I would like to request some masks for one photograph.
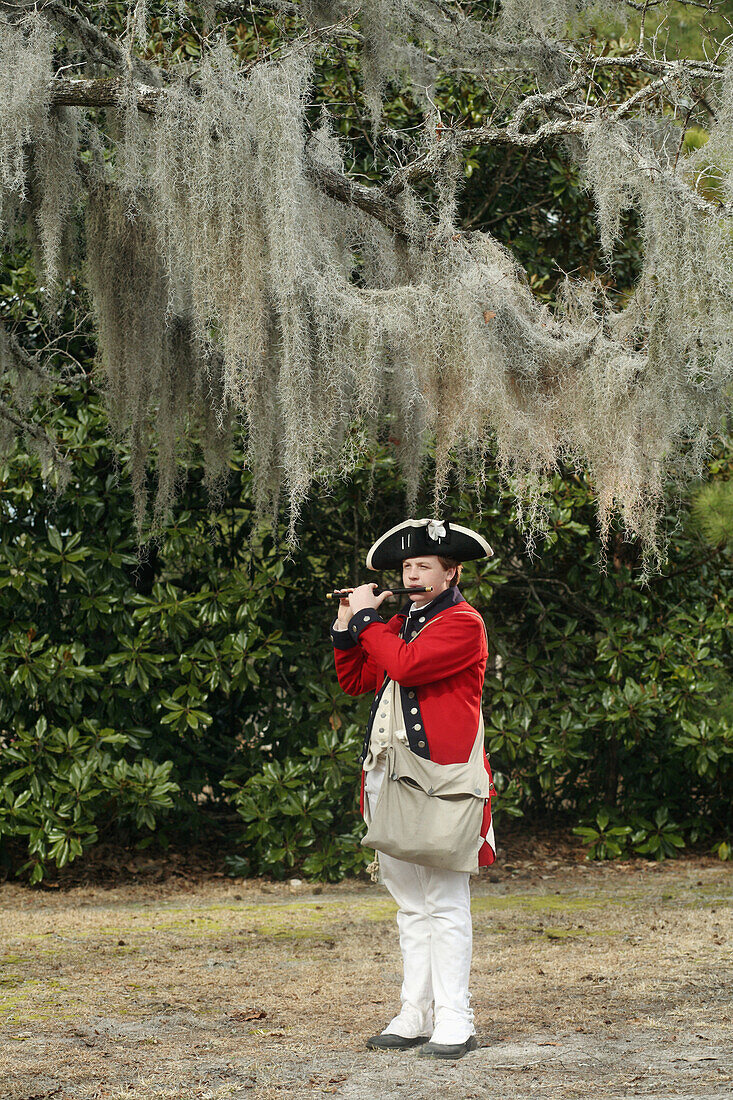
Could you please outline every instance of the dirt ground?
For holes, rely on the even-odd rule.
[[[600,866],[544,860],[506,864],[472,881],[475,941],[472,990],[480,1048],[457,1063],[434,1063],[407,1053],[367,1053],[363,1040],[383,1027],[399,1006],[400,966],[393,905],[384,888],[361,882],[335,886],[271,885],[219,878],[197,883],[163,882],[37,892],[11,883],[0,887],[0,1097],[4,1100],[117,1100],[199,1100],[333,1096],[349,1100],[398,1097],[404,1100],[552,1097],[730,1098],[733,1094],[733,867],[705,858],[658,865],[638,861]]]

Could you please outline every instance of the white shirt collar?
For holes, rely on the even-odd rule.
[[[432,605],[437,596],[436,596],[426,604],[419,606],[412,604],[408,612],[408,617],[412,616],[415,612],[423,612]]]

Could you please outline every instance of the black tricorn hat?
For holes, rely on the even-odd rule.
[[[367,554],[366,563],[367,568],[378,570],[396,567],[407,558],[431,555],[448,557],[460,562],[493,556],[493,549],[481,535],[465,527],[436,519],[408,519],[384,533],[373,545]]]

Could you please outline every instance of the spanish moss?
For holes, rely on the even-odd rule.
[[[667,491],[698,477],[728,404],[733,363],[733,250],[728,212],[733,144],[729,69],[716,83],[717,109],[707,145],[689,154],[676,116],[690,88],[682,78],[665,91],[675,112],[583,115],[583,104],[571,90],[560,115],[596,208],[601,244],[610,266],[629,211],[639,220],[644,262],[635,290],[621,306],[608,298],[598,277],[567,281],[554,311],[536,298],[514,256],[490,234],[461,230],[458,201],[464,174],[460,133],[442,141],[430,91],[438,55],[455,69],[501,60],[501,66],[535,65],[545,84],[569,77],[569,54],[527,31],[532,23],[559,38],[585,4],[507,3],[495,25],[448,18],[442,5],[406,0],[368,0],[359,17],[365,101],[377,133],[387,84],[402,81],[424,93],[425,123],[418,147],[434,189],[432,204],[394,168],[388,221],[322,182],[345,177],[344,154],[324,109],[316,126],[310,109],[321,44],[302,41],[279,57],[242,66],[222,35],[207,38],[194,79],[172,66],[153,108],[142,110],[131,64],[119,74],[117,98],[104,114],[52,106],[49,91],[55,35],[41,16],[4,26],[0,54],[0,172],[6,235],[12,217],[25,216],[48,285],[58,285],[72,268],[78,211],[84,210],[85,274],[97,323],[100,371],[112,431],[128,445],[138,528],[161,527],[180,489],[191,445],[202,443],[212,492],[225,473],[232,434],[242,433],[260,513],[271,512],[285,496],[295,540],[299,510],[314,482],[345,476],[384,429],[395,442],[409,497],[416,497],[429,450],[436,454],[435,508],[442,508],[452,469],[480,477],[489,451],[512,488],[530,549],[545,527],[549,486],[561,465],[588,472],[596,488],[599,530],[605,542],[614,513],[642,543],[647,567],[660,564],[665,549],[659,523]],[[340,3],[320,0],[303,8],[312,28],[328,28],[345,14]],[[144,40],[146,3],[130,4],[127,49]]]

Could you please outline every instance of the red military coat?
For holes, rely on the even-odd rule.
[[[442,593],[424,609],[414,611],[408,620],[406,608],[385,623],[374,608],[354,614],[347,631],[332,631],[339,684],[350,696],[375,691],[360,763],[364,762],[382,693],[390,680],[399,685],[408,741],[412,751],[439,764],[467,762],[477,733],[488,650],[485,627],[481,614],[469,605],[455,586]],[[488,866],[495,861],[491,823],[491,801],[486,799],[481,835],[485,840],[479,852],[479,866]],[[491,768],[484,752],[485,767],[491,779]],[[362,772],[361,808],[363,813],[364,777]]]

